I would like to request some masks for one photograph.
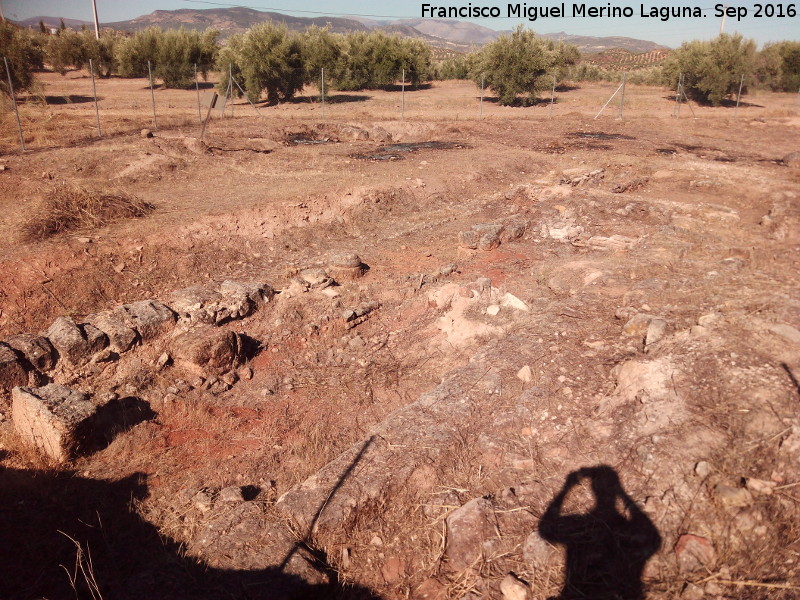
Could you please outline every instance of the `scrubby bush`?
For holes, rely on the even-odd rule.
[[[217,64],[222,76],[219,86],[220,91],[227,89],[229,69],[239,84],[243,85],[249,99],[255,103],[265,91],[270,104],[290,99],[303,88],[305,76],[302,59],[302,44],[299,36],[290,33],[285,26],[277,26],[270,23],[263,23],[253,27],[243,34],[232,37],[225,48],[220,53]],[[239,95],[236,85],[233,92]]]
[[[529,105],[534,103],[538,92],[552,85],[552,77],[555,72],[557,79],[562,79],[566,76],[569,66],[576,63],[580,55],[575,46],[555,42],[538,37],[535,33],[520,26],[513,31],[511,35],[502,35],[496,40],[486,45],[476,56],[471,69],[472,78],[479,86],[483,78],[486,85],[497,94],[500,104],[507,105]],[[520,98],[524,93],[528,96]]]
[[[753,70],[755,54],[755,42],[745,39],[740,35],[722,34],[712,41],[696,41],[686,42],[669,56],[663,67],[663,84],[673,88],[680,77],[680,73],[684,73],[684,87],[688,96],[696,101],[718,106],[725,98],[738,92],[742,74],[750,74]]]
[[[43,67],[43,54],[40,35],[20,28],[4,20],[0,25],[0,46],[2,53],[8,60],[12,83],[15,92],[29,89],[34,82],[33,71]],[[9,96],[8,76],[5,71],[5,65],[0,62],[0,92]]]

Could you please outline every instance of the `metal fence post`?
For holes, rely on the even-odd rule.
[[[96,113],[96,118],[98,133],[98,137],[102,137],[101,125],[100,124],[98,103],[96,89],[95,79],[93,69],[93,64],[92,59],[89,59],[90,72],[91,76],[93,92],[94,101]]]
[[[19,114],[12,82],[9,65],[6,57],[4,57],[4,61],[7,73],[9,86],[9,90],[16,117],[20,142],[21,146],[22,152],[26,151],[24,140]]]

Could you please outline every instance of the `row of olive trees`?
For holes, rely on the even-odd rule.
[[[217,66],[221,74],[220,90],[227,90],[229,73],[240,84],[250,100],[257,101],[265,92],[269,103],[290,99],[308,83],[319,83],[324,68],[326,87],[341,90],[359,90],[385,87],[399,81],[404,74],[406,83],[416,85],[431,78],[431,52],[429,46],[418,40],[387,35],[381,32],[358,32],[345,35],[335,34],[323,28],[311,27],[303,33],[294,33],[281,26],[266,23],[255,26],[243,34],[233,36],[220,52]],[[234,93],[240,95],[239,87],[233,86]]]
[[[758,53],[754,41],[745,39],[740,35],[723,34],[710,41],[694,41],[686,43],[670,55],[663,68],[664,84],[673,86],[680,74],[684,73],[684,86],[688,96],[700,102],[718,105],[727,97],[737,94],[744,74],[746,84],[753,84],[776,91],[795,92],[800,89],[800,42],[786,41],[767,45]]]
[[[15,89],[29,89],[33,82],[33,71],[48,66],[63,76],[68,70],[88,67],[90,59],[97,75],[107,77],[114,73],[124,77],[140,77],[148,75],[148,60],[154,76],[162,80],[166,87],[180,88],[190,85],[194,80],[194,64],[206,76],[215,64],[219,48],[217,30],[207,30],[202,33],[181,28],[168,30],[152,27],[128,36],[118,32],[104,31],[99,40],[90,30],[76,31],[62,27],[54,34],[21,28],[3,21],[0,25],[0,47],[9,60]]]

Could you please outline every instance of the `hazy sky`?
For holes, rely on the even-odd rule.
[[[499,18],[465,19],[493,29],[510,29],[522,23],[540,33],[566,32],[572,34],[604,36],[611,35],[626,36],[649,40],[674,47],[689,39],[709,39],[719,33],[720,21],[714,14],[715,1],[678,3],[654,2],[636,3],[620,0],[613,2],[589,2],[586,6],[603,7],[632,7],[634,16],[629,18],[583,18],[570,16],[574,2],[565,2],[567,16],[559,18],[546,18],[531,22],[524,18]],[[255,0],[239,4],[231,2],[205,2],[185,0],[136,0],[125,2],[118,0],[96,0],[100,22],[127,20],[159,9],[168,10],[186,8],[203,9],[236,5],[303,16],[342,15],[352,14],[371,15],[375,18],[421,18],[422,1],[388,0],[378,3],[373,0],[307,0],[301,3],[285,0]],[[740,20],[728,16],[725,27],[726,33],[738,32],[762,44],[771,41],[784,40],[800,40],[800,17],[754,17],[754,2],[738,2],[728,0],[730,5],[747,9],[749,15]],[[92,20],[91,0],[0,0],[5,16],[12,19],[23,19],[35,16],[50,16]],[[652,7],[672,6],[703,7],[705,16],[701,18],[683,18],[664,21],[657,18],[640,18],[641,6],[648,13]],[[451,6],[473,6],[498,7],[504,17],[509,3],[496,0],[427,0],[429,4],[452,2]],[[526,2],[529,7],[561,6],[561,2],[538,2],[534,0]],[[792,2],[784,2],[782,6],[787,7]]]

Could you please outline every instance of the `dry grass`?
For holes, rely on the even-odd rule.
[[[122,192],[107,193],[70,186],[66,184],[59,184],[47,194],[39,209],[38,213],[21,227],[24,241],[40,241],[58,234],[78,230],[94,229],[120,219],[142,217],[147,215],[154,209],[153,205]]]

